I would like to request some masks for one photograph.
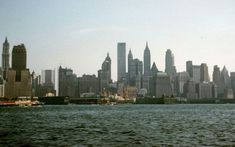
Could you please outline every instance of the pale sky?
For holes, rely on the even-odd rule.
[[[57,68],[60,64],[64,67],[72,68],[78,76],[85,74],[96,74],[106,56],[108,51],[112,60],[112,78],[116,81],[117,73],[117,42],[126,42],[127,46],[127,53],[131,47],[134,58],[142,59],[146,41],[148,41],[152,62],[155,61],[159,70],[165,70],[165,53],[167,49],[171,49],[175,56],[175,63],[178,71],[185,71],[185,61],[192,60],[194,64],[208,63],[211,78],[213,66],[217,64],[221,69],[225,64],[229,72],[235,71],[235,66],[233,60],[235,60],[235,0],[13,0],[0,0],[0,41],[4,42],[5,36],[7,36],[12,50],[13,45],[24,43],[27,49],[28,67],[32,71],[40,73],[42,69],[52,69]]]

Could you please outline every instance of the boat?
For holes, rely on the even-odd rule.
[[[39,106],[45,104],[43,103],[38,101],[37,98],[38,97],[29,98],[31,97],[18,97],[16,101],[15,102],[17,106],[24,107]]]
[[[8,99],[4,98],[0,100],[0,107],[6,107],[15,106],[24,107],[39,106],[43,105],[44,103],[38,101],[36,97],[33,98],[29,97],[19,97],[15,99]]]
[[[6,107],[17,106],[15,102],[13,101],[0,101],[0,107]]]

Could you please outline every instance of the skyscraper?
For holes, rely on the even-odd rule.
[[[210,82],[209,74],[208,71],[208,67],[206,63],[202,63],[200,67],[200,82]]]
[[[231,88],[231,81],[229,76],[228,71],[225,66],[224,66],[221,72],[221,90],[219,91],[224,91],[229,88]]]
[[[8,98],[13,98],[21,96],[25,96],[27,97],[32,96],[32,89],[31,76],[29,71],[30,70],[26,68],[26,49],[24,45],[22,44],[20,45],[14,46],[12,52],[12,68],[7,70],[7,72],[6,76],[7,80],[5,86],[5,97]]]
[[[231,84],[233,92],[234,97],[235,95],[235,72],[231,72],[230,74]]]
[[[16,72],[16,81],[21,81],[21,71],[26,69],[26,49],[24,45],[25,44],[21,44],[21,45],[14,46],[12,52],[12,70],[13,68]]]
[[[136,86],[137,82],[137,79],[140,79],[143,73],[143,65],[142,61],[139,60],[139,59],[135,59],[131,61],[130,64],[129,79],[129,84],[133,86]]]
[[[220,84],[220,76],[221,78],[220,68],[216,65],[214,66],[213,75],[213,81],[218,87]]]
[[[128,55],[128,75],[130,72],[131,67],[131,63],[133,60],[133,56],[130,48]]]
[[[151,69],[151,72],[152,76],[155,76],[159,71],[155,63],[154,61]]]
[[[7,38],[6,36],[5,41],[3,44],[2,57],[2,66],[3,70],[7,70],[9,67],[9,55],[10,57],[9,50],[9,44]]]
[[[146,46],[144,52],[144,75],[150,75],[151,58],[150,51],[148,46],[148,42],[146,42]]]
[[[128,55],[128,82],[130,85],[131,81],[131,75],[132,75],[134,74],[130,72],[132,72],[133,65],[134,63],[133,60],[133,56],[130,48]]]
[[[193,65],[192,61],[187,61],[186,64],[186,70],[188,73],[191,79],[193,76]]]
[[[201,73],[200,69],[200,65],[193,65],[193,82],[198,83],[200,83],[200,77]]]
[[[163,96],[168,96],[170,97],[173,93],[172,94],[172,89],[171,84],[170,77],[167,73],[159,72],[158,72],[156,77],[155,80],[155,97],[159,98]]]
[[[171,77],[176,74],[176,69],[174,61],[174,56],[171,50],[169,48],[166,52],[165,59],[165,72]]]
[[[63,69],[60,65],[59,69],[58,78],[58,87],[59,93],[58,91],[59,96],[66,96],[75,97],[79,95],[78,86],[78,80],[76,74],[74,74],[72,69],[64,68]]]
[[[102,69],[98,71],[99,87],[99,89],[101,93],[105,93],[108,92],[110,83],[112,82],[111,77],[111,60],[109,56],[109,54],[107,54],[107,56],[103,62],[102,65]]]
[[[109,55],[109,53],[107,53],[107,55],[104,62],[103,62],[102,66],[102,70],[104,70],[108,72],[108,78],[110,84],[112,80],[111,77],[111,59]]]
[[[119,81],[126,77],[126,43],[118,43],[117,46],[117,65],[118,63],[117,70],[117,74],[118,72],[117,78],[118,78],[117,80]]]

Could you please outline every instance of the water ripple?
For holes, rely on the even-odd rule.
[[[67,106],[46,106],[39,108],[0,108],[0,146],[109,146],[177,146],[235,146],[235,105],[128,105],[106,106],[93,105],[91,106],[69,105]]]

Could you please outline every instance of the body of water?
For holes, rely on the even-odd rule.
[[[223,105],[117,105],[113,106],[95,105],[73,105],[51,106],[21,108],[19,107],[0,108],[0,146],[165,146],[169,145],[178,146],[231,146],[235,145],[235,104],[225,104]]]

